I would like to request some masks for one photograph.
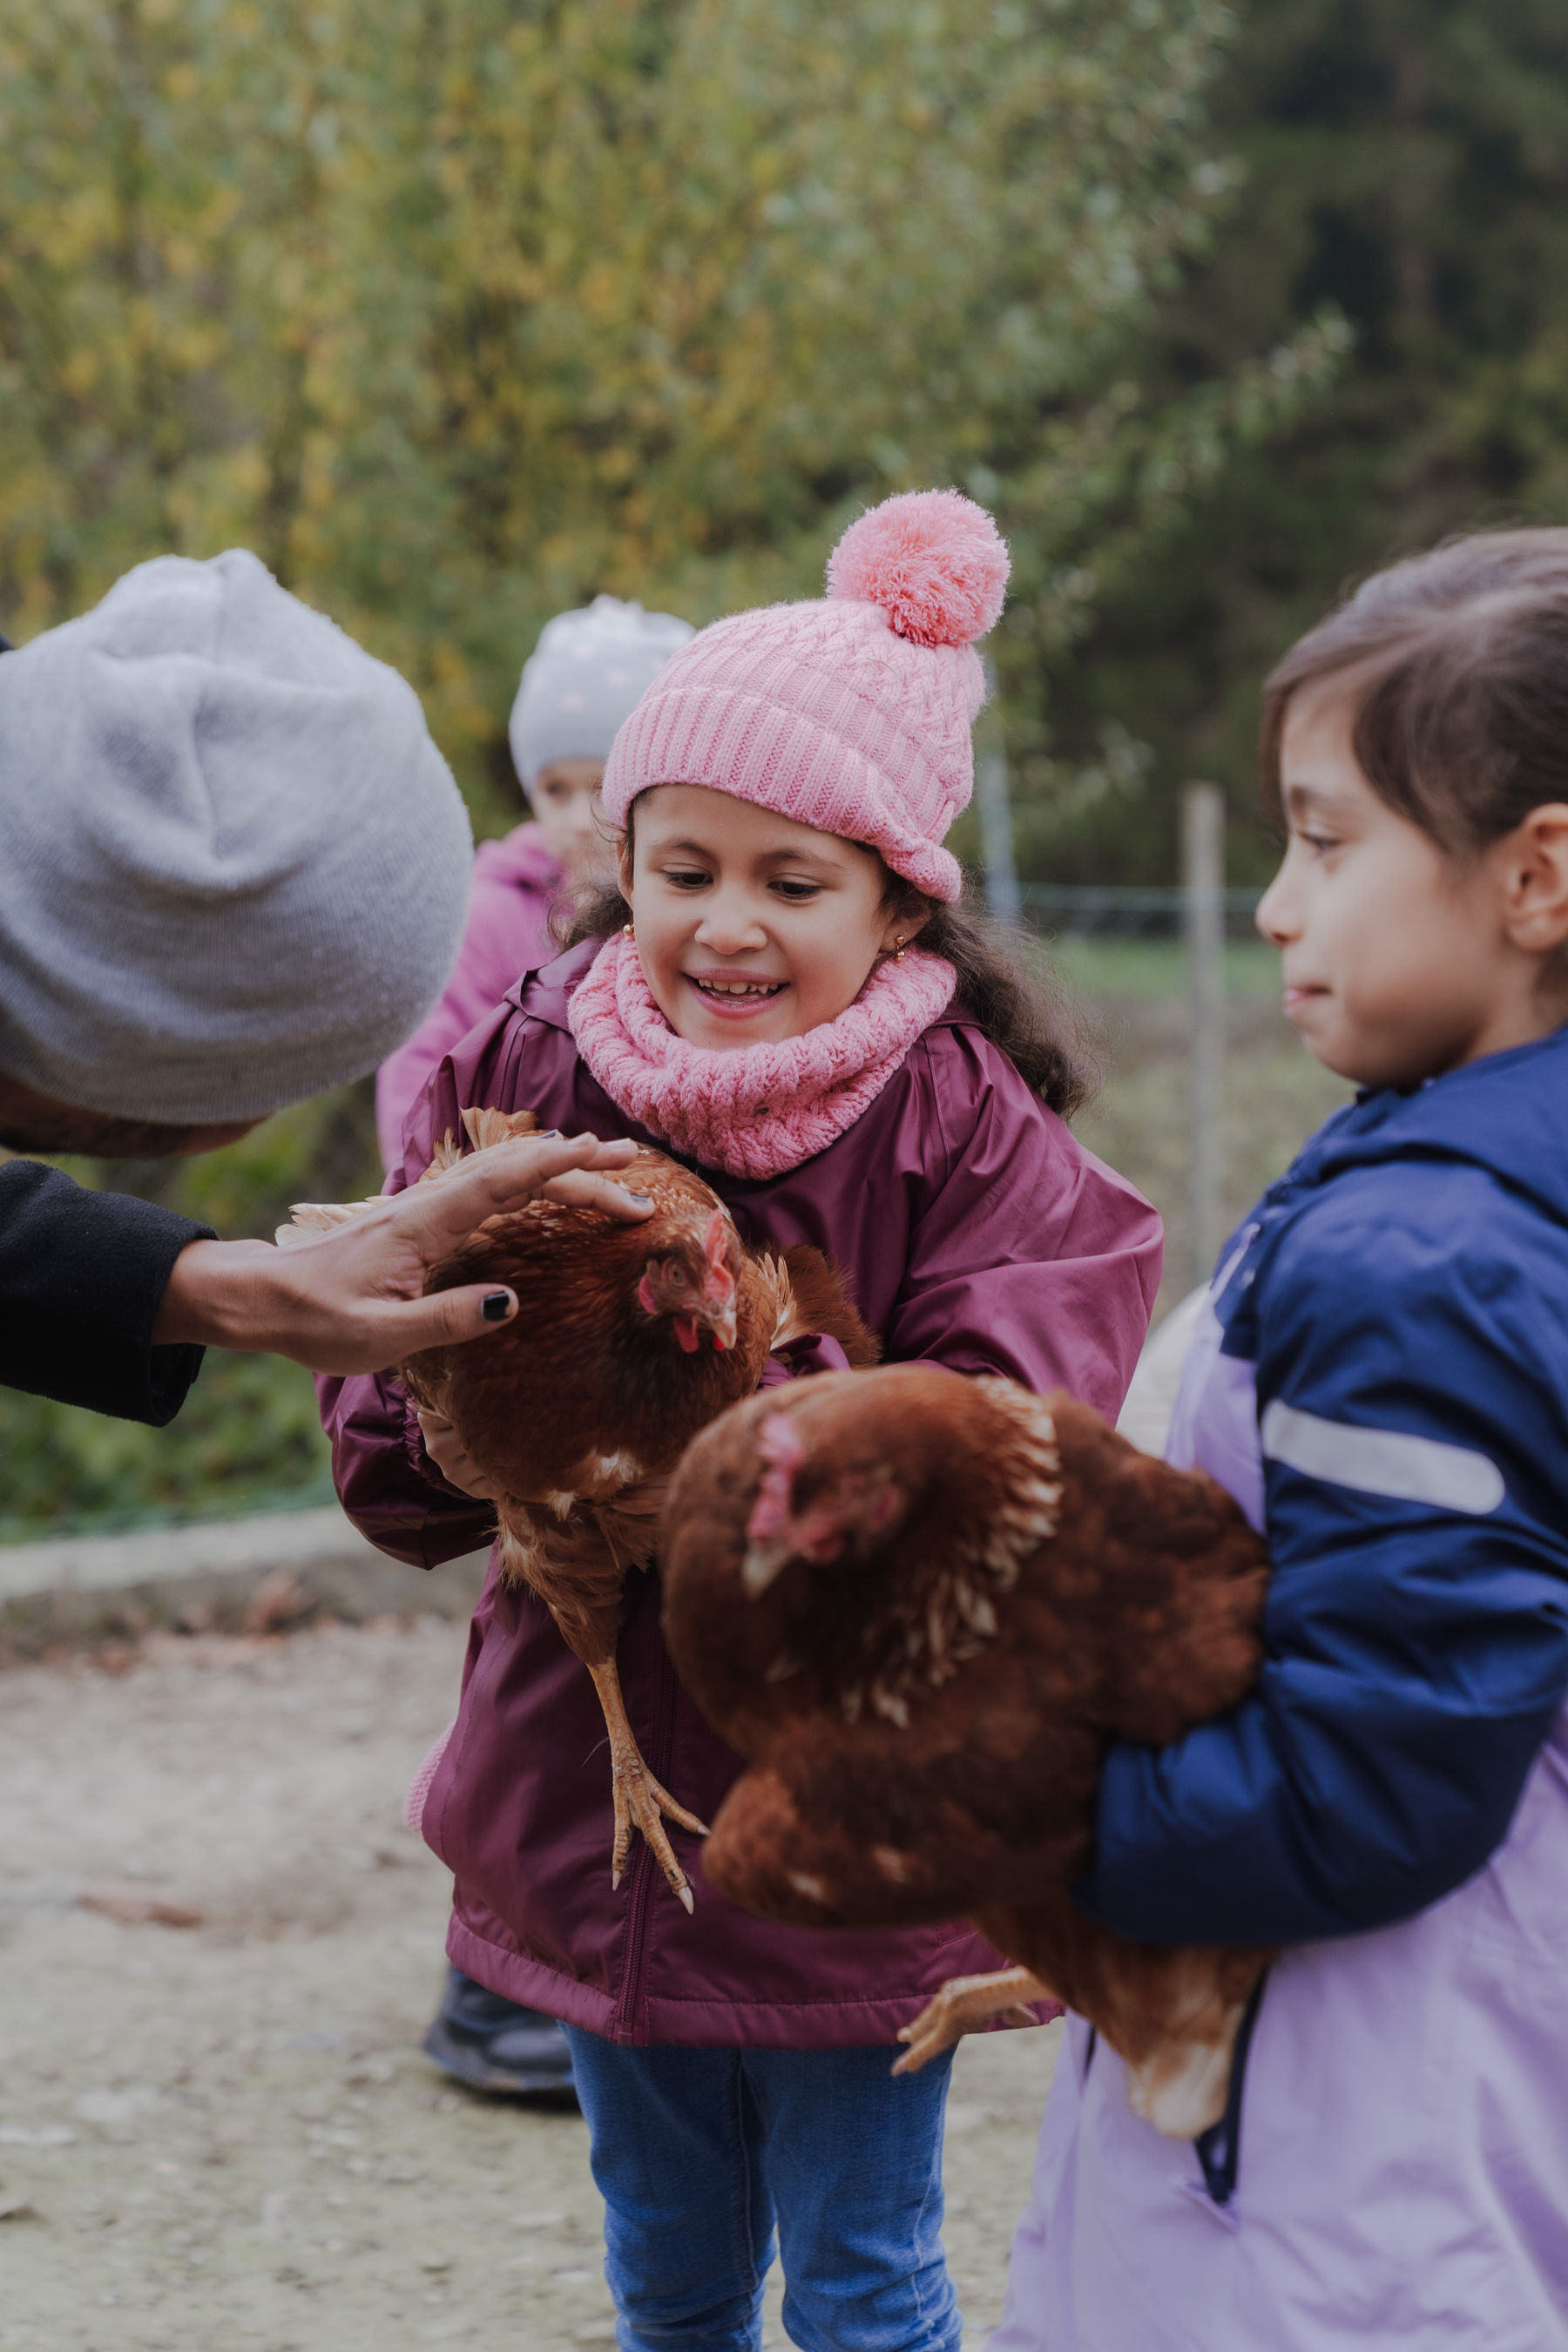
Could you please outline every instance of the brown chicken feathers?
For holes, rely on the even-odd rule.
[[[811,1380],[740,1404],[691,1444],[668,1501],[660,1546],[667,1635],[679,1673],[715,1728],[751,1765],[720,1808],[703,1864],[712,1885],[755,1914],[803,1926],[902,1927],[967,1915],[1020,1969],[947,1989],[963,2026],[1049,1989],[1090,2021],[1127,2062],[1131,2104],[1164,2131],[1194,2135],[1223,2112],[1234,2031],[1268,1956],[1235,1950],[1170,1950],[1131,1944],[1073,1911],[1067,1891],[1090,1858],[1100,1762],[1113,1737],[1163,1744],[1239,1698],[1256,1677],[1266,1563],[1260,1542],[1218,1485],[1144,1456],[1063,1392],[1042,1400],[1009,1381],[913,1365]]]
[[[647,1149],[615,1173],[618,1182],[654,1200],[651,1219],[626,1224],[601,1210],[540,1198],[489,1218],[426,1278],[426,1294],[478,1282],[508,1284],[518,1297],[517,1316],[481,1341],[423,1350],[398,1368],[415,1402],[452,1423],[475,1469],[498,1489],[498,1559],[501,1574],[533,1590],[595,1682],[609,1730],[615,1814],[611,1870],[619,1883],[634,1828],[640,1830],[689,1911],[690,1886],[662,1826],[661,1814],[698,1835],[706,1828],[647,1772],[626,1719],[615,1663],[626,1576],[653,1559],[658,1522],[649,1511],[619,1507],[629,1490],[669,1475],[693,1435],[758,1386],[770,1354],[813,1332],[837,1338],[851,1364],[872,1364],[880,1351],[819,1251],[747,1249],[712,1189],[665,1154]],[[461,1114],[469,1141],[482,1150],[536,1130],[532,1114],[472,1108]],[[293,1243],[342,1223],[374,1203],[298,1205],[279,1240]],[[437,1181],[464,1157],[448,1135],[421,1181]]]

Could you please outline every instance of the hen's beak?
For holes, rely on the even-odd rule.
[[[731,1285],[728,1297],[720,1302],[706,1296],[700,1312],[703,1320],[712,1334],[716,1349],[722,1351],[732,1349],[737,1342],[737,1312],[734,1290]]]
[[[741,1572],[742,1586],[748,1598],[757,1599],[765,1591],[795,1554],[795,1547],[787,1537],[776,1536],[769,1538],[752,1538],[743,1557]]]

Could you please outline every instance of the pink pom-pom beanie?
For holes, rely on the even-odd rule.
[[[602,802],[613,824],[622,826],[638,793],[663,782],[703,785],[755,802],[803,824],[873,846],[891,868],[934,899],[958,898],[962,872],[942,840],[973,794],[972,723],[984,698],[984,672],[973,646],[999,618],[1009,569],[1008,552],[989,514],[956,491],[927,491],[894,496],[863,515],[844,533],[829,562],[826,598],[748,610],[709,625],[672,657],[619,730],[606,764]]]

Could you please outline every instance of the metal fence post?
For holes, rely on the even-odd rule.
[[[1005,761],[999,716],[994,714],[988,743],[975,761],[975,795],[980,825],[988,912],[997,920],[1016,927],[1021,922],[1022,904],[1015,860],[1014,838]],[[988,699],[994,700],[997,687],[994,666],[987,656],[984,665]]]
[[[1184,794],[1183,842],[1184,914],[1190,1001],[1190,1205],[1191,1274],[1194,1284],[1209,1280],[1223,1237],[1221,1102],[1224,1041],[1224,796],[1218,786],[1202,782],[1189,785]]]

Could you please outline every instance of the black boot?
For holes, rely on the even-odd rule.
[[[558,2022],[543,2013],[516,2004],[485,1989],[455,1968],[450,1969],[442,2003],[422,2045],[437,2064],[469,2087],[487,2093],[546,2098],[554,2104],[576,2105],[569,2046]]]

